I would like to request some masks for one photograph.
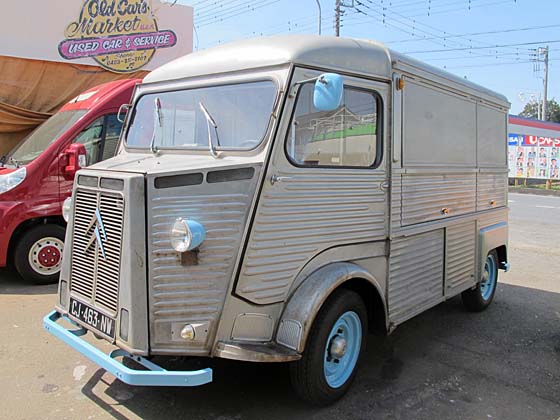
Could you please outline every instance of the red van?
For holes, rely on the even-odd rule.
[[[0,158],[0,268],[12,260],[16,269],[23,278],[31,282],[43,284],[58,281],[66,225],[61,215],[61,207],[64,200],[71,194],[74,176],[78,169],[108,158],[115,154],[122,126],[117,117],[120,106],[129,102],[134,88],[141,80],[134,79],[110,82],[90,89],[73,99],[33,132],[6,156]]]

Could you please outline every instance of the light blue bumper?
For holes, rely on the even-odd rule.
[[[55,310],[44,317],[43,321],[44,329],[61,340],[122,381],[130,385],[141,386],[199,386],[212,381],[212,369],[208,368],[195,371],[168,371],[148,360],[142,357],[132,355],[121,349],[114,350],[109,355],[103,352],[81,338],[88,331],[80,327],[75,330],[69,330],[57,323],[60,318],[64,318],[74,324]],[[149,370],[136,370],[127,367],[114,358],[123,356],[130,358]]]

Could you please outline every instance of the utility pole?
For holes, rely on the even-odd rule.
[[[534,61],[534,72],[536,76],[540,78],[539,74],[541,70],[541,63],[544,63],[543,92],[543,100],[541,105],[540,99],[537,107],[539,115],[539,119],[546,121],[547,119],[547,93],[548,89],[549,57],[549,46],[537,48],[534,52],[532,61]]]
[[[548,77],[549,55],[549,48],[548,46],[543,49],[544,55],[544,94],[542,110],[542,119],[543,121],[547,121],[547,99]]]
[[[351,8],[355,7],[354,2],[354,0],[353,0],[349,3],[342,0],[336,0],[335,3],[335,17],[334,26],[336,38],[340,36],[341,17],[345,11],[341,9],[343,8]]]
[[[340,26],[341,4],[341,0],[336,0],[335,5],[335,36],[338,37],[340,36]]]

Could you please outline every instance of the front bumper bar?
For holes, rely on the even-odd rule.
[[[73,322],[56,311],[52,311],[43,318],[44,329],[61,340],[113,375],[121,381],[133,386],[197,386],[212,382],[212,369],[208,368],[195,371],[169,371],[143,357],[133,355],[121,349],[114,350],[108,355],[79,337],[87,333],[86,329],[82,327],[72,330],[65,328],[57,322],[62,317],[76,326]],[[137,370],[126,367],[119,361],[115,359],[117,357],[129,358],[142,365],[149,370]]]

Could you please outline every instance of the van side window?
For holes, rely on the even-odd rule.
[[[84,144],[86,151],[86,160],[88,166],[114,156],[122,127],[122,123],[117,120],[116,114],[109,114],[94,121],[75,137],[74,142]]]
[[[313,105],[313,95],[314,87],[313,83],[306,83],[300,89],[287,143],[287,153],[291,161],[298,166],[368,167],[376,166],[380,157],[377,152],[380,147],[379,119],[380,99],[379,95],[372,91],[345,86],[342,104],[335,111],[317,111]]]
[[[122,127],[122,123],[118,121],[116,114],[111,114],[106,116],[106,128],[104,145],[101,160],[105,160],[110,158],[114,156],[116,151]]]
[[[74,140],[74,143],[79,143],[83,144],[86,150],[86,162],[88,166],[99,161],[100,150],[102,145],[103,125],[104,117],[100,117],[94,121],[77,135]]]

